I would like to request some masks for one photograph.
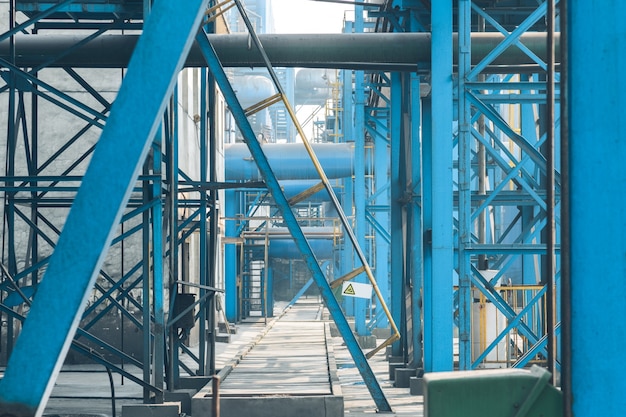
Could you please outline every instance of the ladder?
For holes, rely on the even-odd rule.
[[[359,246],[357,239],[331,185],[302,129],[273,68],[240,0],[226,0],[207,10],[209,20],[214,19],[221,13],[222,7],[226,9],[236,5],[247,28],[251,39],[263,60],[275,86],[277,93],[246,109],[242,107],[228,79],[220,61],[204,30],[198,33],[196,40],[234,118],[275,202],[282,214],[284,221],[313,276],[328,309],[379,411],[390,412],[391,408],[367,360],[381,349],[399,339],[400,335],[377,285],[364,253]],[[292,198],[288,201],[250,124],[248,117],[259,111],[278,103],[283,103],[293,122],[320,178],[320,183]],[[362,266],[329,284],[299,224],[292,207],[322,189],[326,189],[343,225],[345,233]],[[337,286],[362,274],[366,275],[378,300],[386,314],[392,330],[392,336],[383,343],[365,355],[361,349],[331,289],[331,285]]]

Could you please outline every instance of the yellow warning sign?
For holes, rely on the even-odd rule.
[[[349,284],[345,289],[343,292],[343,294],[348,295],[355,295],[355,292],[353,287],[352,284]]]
[[[371,299],[372,293],[372,287],[370,284],[351,282],[343,282],[342,285],[342,295],[352,297]]]

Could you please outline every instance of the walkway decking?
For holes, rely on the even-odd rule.
[[[329,336],[328,323],[321,320],[322,307],[317,301],[305,302],[298,303],[268,325],[265,331],[222,371],[223,380],[220,387],[221,409],[221,417],[235,416],[260,417],[264,416],[281,417],[305,415],[327,417],[343,417],[343,398],[335,374],[334,356],[328,342]],[[212,399],[211,387],[207,386],[196,395],[192,401],[192,415],[210,415]]]

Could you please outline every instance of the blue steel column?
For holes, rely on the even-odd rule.
[[[152,205],[151,213],[152,221],[152,261],[154,320],[154,367],[153,371],[154,377],[154,386],[162,391],[157,394],[156,402],[162,403],[164,398],[162,392],[164,387],[165,341],[164,283],[163,258],[163,209],[161,197],[162,186],[161,181],[163,130],[159,128],[159,133],[156,138],[154,145],[153,160],[153,174],[155,178],[152,185],[152,196],[156,199],[156,203]],[[149,362],[149,357],[144,357],[144,362]],[[150,328],[144,327],[144,331],[150,332]],[[149,303],[148,299],[143,302]]]
[[[416,74],[411,74],[410,79],[410,110],[411,114],[410,151],[406,157],[410,159],[410,198],[407,210],[409,220],[408,224],[409,228],[408,232],[409,252],[410,280],[412,295],[411,308],[412,306],[411,319],[413,329],[411,333],[413,339],[409,341],[412,345],[412,355],[409,359],[411,364],[416,367],[423,367],[422,348],[422,329],[421,325],[422,307],[423,245],[422,211],[423,203],[421,202],[422,192],[421,158],[422,150],[420,137],[421,105],[420,77]]]
[[[453,210],[452,147],[452,2],[439,1],[432,3],[432,64],[431,68],[432,98],[432,202],[432,272],[430,276],[425,276],[424,289],[424,315],[425,326],[424,343],[425,371],[448,371],[453,369],[453,279]]]
[[[401,154],[402,128],[402,85],[401,74],[394,72],[391,76],[391,119],[390,123],[391,141],[391,176],[390,180],[391,194],[391,226],[390,230],[391,240],[391,311],[393,320],[397,323],[403,323],[404,292],[404,258],[403,225],[401,201],[402,193],[404,192],[400,176],[405,174],[400,172],[401,165],[400,159],[405,156]],[[392,352],[394,356],[405,356],[403,347],[405,344],[406,326],[403,324],[399,327],[402,332],[402,339],[393,343]]]
[[[365,98],[364,71],[359,70],[355,72],[355,81],[354,130],[355,149],[354,178],[354,198],[355,218],[354,227],[358,245],[366,251],[367,244],[366,239],[367,229],[366,212],[366,185],[365,160],[366,156],[365,145]],[[366,325],[366,315],[367,303],[365,299],[355,298],[354,301],[355,309],[354,313],[355,325],[355,331],[360,336],[366,336],[370,333]],[[354,29],[356,33],[362,33],[364,25],[363,17],[364,7],[355,5],[355,16]],[[361,275],[355,279],[355,281],[365,283],[367,282],[366,276]]]
[[[208,154],[207,139],[208,141],[207,110],[208,89],[207,80],[207,70],[203,67],[200,71],[200,130],[199,134],[200,138],[200,155],[199,159],[200,163],[200,182],[205,183],[208,179],[207,160]],[[208,204],[206,191],[202,190],[200,194],[199,235],[199,263],[200,267],[199,276],[199,281],[202,286],[208,286],[208,276],[207,237]],[[209,367],[211,360],[206,356],[211,354],[211,351],[207,351],[206,337],[207,333],[207,312],[206,303],[201,303],[198,316],[200,337],[199,338],[199,351],[198,355],[199,361],[198,375],[207,375],[211,371]],[[199,293],[199,299],[203,299],[208,291],[204,288],[200,288]],[[215,329],[208,329],[212,332]]]
[[[458,19],[459,23],[458,38],[459,51],[458,66],[458,191],[459,198],[458,209],[458,226],[459,230],[458,257],[459,288],[458,292],[459,332],[459,369],[464,370],[470,370],[472,361],[471,352],[471,308],[472,304],[471,289],[471,269],[470,256],[466,249],[471,243],[472,228],[471,221],[471,159],[472,153],[471,144],[472,140],[471,131],[471,108],[465,94],[467,75],[471,68],[471,0],[458,0]]]
[[[46,272],[0,384],[0,415],[38,416],[42,413],[77,327],[87,296],[95,281],[153,138],[179,71],[188,52],[208,0],[191,0],[182,5],[177,2],[161,2],[154,8],[146,22],[130,62],[127,73],[75,200]],[[111,169],[111,161],[116,162],[115,169]]]
[[[237,248],[234,243],[228,242],[224,247],[225,290],[225,310],[228,321],[233,322],[237,322],[238,318],[237,275]],[[226,218],[225,225],[225,239],[237,238],[237,226],[234,218],[236,218],[238,205],[237,192],[233,190],[225,190],[225,214]]]
[[[626,323],[624,319],[626,286],[624,275],[626,268],[626,219],[624,215],[626,174],[622,163],[626,158],[626,143],[623,138],[623,110],[626,106],[626,79],[623,71],[626,66],[626,31],[623,20],[626,10],[626,2],[611,0],[600,3],[568,1],[568,103],[570,172],[571,294],[571,378],[573,415],[581,417],[622,415],[626,406],[624,394],[626,384],[622,367],[617,365],[621,360],[626,342]]]

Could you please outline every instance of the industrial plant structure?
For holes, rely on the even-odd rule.
[[[220,372],[215,359],[218,334],[250,319],[273,320],[279,306],[291,305],[304,294],[318,294],[379,412],[393,410],[369,362],[374,355],[387,355],[436,385],[443,372],[544,367],[566,416],[620,415],[625,404],[620,391],[625,385],[617,364],[621,353],[625,250],[621,189],[626,179],[619,163],[626,151],[619,129],[626,92],[621,72],[626,36],[622,4],[544,0],[324,0],[346,5],[343,34],[276,34],[271,0],[11,0],[4,3],[0,55],[3,173],[0,177],[3,219],[0,270],[0,365],[5,368],[0,384],[0,416],[41,416],[63,364],[96,363],[142,387],[144,404],[160,404],[189,377],[210,377]],[[498,402],[489,392],[481,392],[476,402]]]

